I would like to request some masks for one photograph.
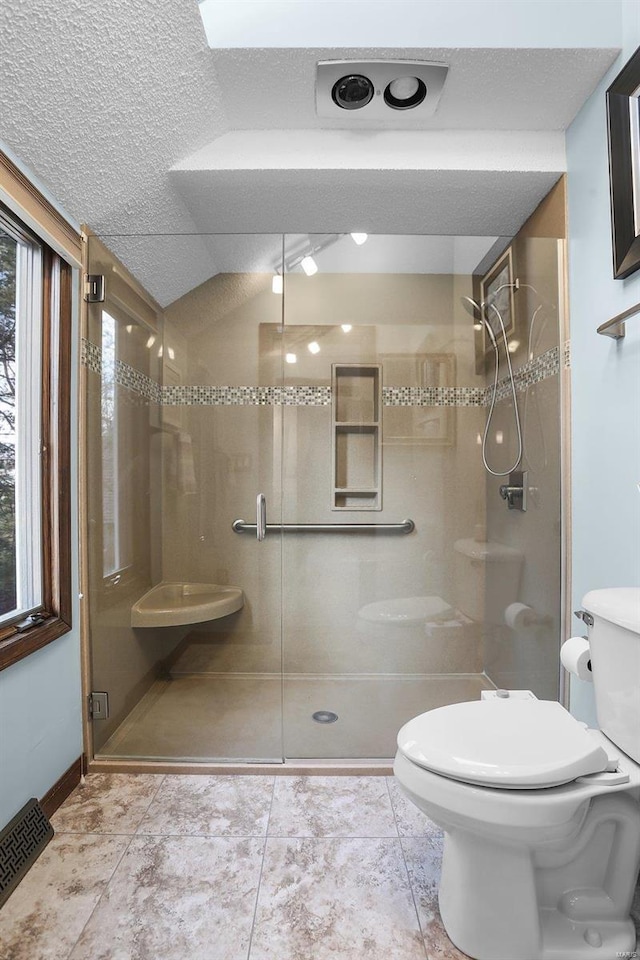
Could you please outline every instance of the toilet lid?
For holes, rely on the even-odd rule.
[[[577,721],[556,701],[497,699],[460,703],[435,709],[416,717],[403,726],[398,735],[398,749],[412,762],[433,772],[465,782],[492,787],[531,789],[554,786],[572,781],[578,777],[604,771],[610,761],[605,750],[582,724]]]

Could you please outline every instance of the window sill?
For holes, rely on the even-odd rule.
[[[16,663],[71,630],[71,624],[58,617],[52,617],[44,623],[23,632],[15,632],[10,635],[0,639],[0,671]],[[7,627],[6,632],[11,628]]]

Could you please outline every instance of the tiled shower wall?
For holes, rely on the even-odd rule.
[[[243,586],[248,604],[232,620],[198,628],[198,663],[204,671],[272,672],[329,674],[495,672],[499,684],[509,675],[497,660],[496,650],[506,665],[513,662],[513,631],[504,625],[504,610],[493,610],[490,626],[484,629],[484,603],[478,603],[480,572],[454,551],[456,540],[485,537],[511,543],[519,517],[492,514],[488,534],[485,501],[487,484],[478,449],[489,397],[485,371],[478,367],[473,328],[458,299],[471,291],[471,278],[458,276],[368,275],[288,276],[285,285],[284,328],[281,299],[270,293],[270,278],[216,277],[166,310],[166,342],[174,353],[163,395],[175,434],[166,434],[163,576],[167,579],[215,579]],[[331,428],[330,383],[332,362],[383,364],[383,511],[338,515],[330,510]],[[549,393],[557,398],[559,359],[556,317],[546,318],[513,356],[530,457],[534,458],[540,424],[557,421],[557,410],[540,404]],[[236,516],[252,522],[257,492],[267,495],[270,522],[397,522],[411,516],[418,527],[411,537],[298,536],[270,537],[262,544],[230,530]],[[425,595],[441,599],[455,611],[448,625],[437,624],[425,643],[424,630],[384,631],[363,620],[361,609],[378,600]],[[443,387],[424,386],[420,378],[420,358],[435,355],[451,358],[452,382]],[[496,418],[509,449],[507,384],[501,380]],[[179,448],[193,466],[191,487],[180,486]],[[528,578],[535,582],[550,544],[542,537],[538,562]],[[223,306],[231,285],[236,283],[235,309],[227,313]],[[283,650],[280,646],[280,589],[284,597]],[[283,352],[296,353],[296,365],[281,364]],[[510,674],[516,685],[536,685],[537,681]],[[322,349],[311,356],[305,346],[314,338]],[[557,623],[547,625],[546,635],[555,643]],[[557,436],[548,439],[557,468]],[[556,522],[551,549],[560,541]],[[526,590],[510,599],[527,602]],[[532,530],[541,518],[534,509]],[[280,462],[285,483],[280,490]]]
[[[270,292],[270,277],[264,276],[261,291],[242,274],[213,279],[166,310],[166,344],[171,344],[173,376],[189,386],[188,404],[175,409],[175,429],[182,432],[182,449],[192,446],[194,485],[182,490],[172,465],[165,474],[164,577],[225,580],[244,588],[246,607],[227,622],[208,624],[197,631],[200,668],[207,671],[274,672],[326,674],[358,674],[478,672],[482,667],[478,624],[452,631],[449,643],[425,642],[424,630],[401,630],[401,637],[381,636],[359,614],[363,607],[378,600],[416,596],[439,596],[457,610],[453,543],[484,525],[483,479],[474,443],[482,421],[481,381],[473,369],[473,329],[466,315],[453,307],[471,279],[450,276],[340,275],[286,278],[282,327],[282,300]],[[383,478],[382,511],[331,511],[331,364],[339,363],[383,364]],[[230,523],[237,517],[253,522],[257,492],[266,494],[270,522],[324,523],[351,522],[394,523],[411,516],[417,528],[411,536],[312,535],[271,537],[259,545],[253,536],[233,534]],[[451,359],[451,379],[435,407],[433,391],[421,385],[420,358],[436,354]],[[229,314],[221,308],[233,283],[252,292]],[[282,365],[281,353],[296,353],[297,363]],[[280,590],[283,594],[283,649],[280,645]],[[314,356],[306,348],[314,339],[322,349]],[[240,387],[259,384],[259,394]]]
[[[203,668],[209,671],[280,671],[280,590],[285,591],[284,666],[290,672],[475,672],[484,668],[502,685],[533,684],[530,670],[544,672],[538,647],[529,644],[530,657],[521,657],[527,677],[515,677],[513,635],[488,591],[489,625],[483,630],[478,606],[469,601],[468,571],[453,547],[456,540],[485,536],[485,475],[480,465],[479,443],[490,392],[477,368],[473,329],[457,304],[469,277],[387,277],[402,308],[400,319],[375,308],[381,300],[379,288],[362,296],[363,278],[329,278],[330,296],[340,302],[340,315],[317,287],[307,303],[306,278],[288,278],[288,304],[297,322],[281,327],[282,301],[270,293],[267,277],[231,315],[216,318],[218,277],[168,309],[165,322],[163,385],[121,358],[115,376],[124,393],[158,404],[162,453],[162,579],[235,582],[246,590],[246,608],[228,621],[199,628]],[[363,521],[363,514],[337,515],[330,510],[331,364],[337,362],[382,363],[384,424],[383,511],[364,518],[393,523],[411,515],[418,529],[410,538],[303,537],[269,538],[263,545],[231,531],[231,521],[239,516],[251,520],[257,490],[267,493],[270,521],[309,522]],[[549,427],[557,418],[559,356],[556,317],[547,318],[513,357],[525,433],[525,459],[530,468],[541,455],[545,490],[558,478],[557,437]],[[532,602],[524,584],[539,585],[541,570],[549,572],[540,594],[548,606],[536,610],[550,645],[558,627],[548,609],[557,599],[554,566],[549,563],[549,538],[557,540],[558,510],[540,543],[539,563],[524,524],[529,520],[540,531],[539,490],[534,491],[528,518],[510,511],[496,498],[499,481],[489,481],[489,538],[517,546],[527,555],[518,602]],[[424,643],[423,637],[406,630],[399,646],[357,614],[367,603],[406,596],[435,596],[463,615],[464,630],[434,631],[443,642]],[[449,357],[453,382],[443,387],[421,386],[420,356]],[[501,379],[494,428],[503,432],[503,448],[510,453],[513,425],[507,380]],[[82,358],[91,371],[100,374],[100,351],[88,341]],[[356,307],[373,323],[353,324],[347,336],[337,320],[356,320],[355,282],[360,290]],[[322,342],[321,355],[311,356],[303,349],[312,337]],[[299,363],[282,367],[281,351],[298,351]],[[424,421],[436,419],[440,436],[424,437]],[[223,278],[225,298],[231,281],[247,287],[243,274]],[[489,458],[499,459],[505,452],[490,444]],[[371,288],[381,284],[378,276],[366,279]],[[284,489],[280,490],[280,461],[284,468]],[[281,588],[280,564],[286,575]]]

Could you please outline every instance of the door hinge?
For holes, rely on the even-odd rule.
[[[88,708],[89,718],[93,720],[108,719],[110,714],[109,707],[109,696],[107,692],[94,692],[88,695]]]
[[[84,298],[87,303],[95,303],[104,302],[105,298],[105,279],[104,275],[94,274],[85,274]]]

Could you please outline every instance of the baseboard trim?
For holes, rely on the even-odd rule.
[[[50,819],[53,814],[61,805],[80,782],[84,767],[84,759],[82,756],[77,758],[47,792],[39,802],[46,816]]]

